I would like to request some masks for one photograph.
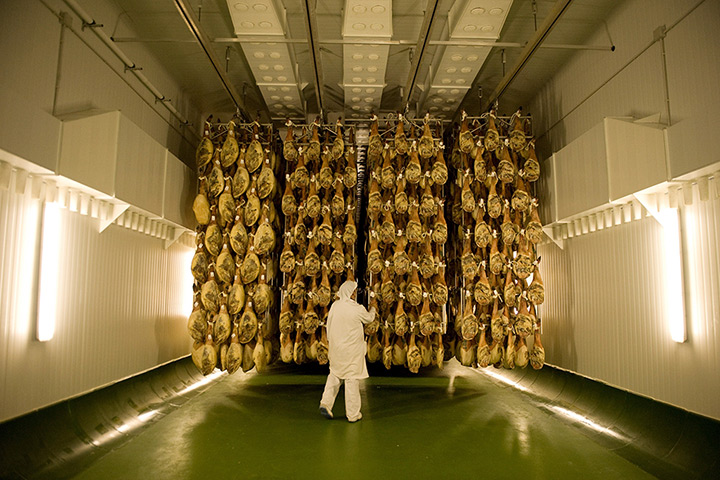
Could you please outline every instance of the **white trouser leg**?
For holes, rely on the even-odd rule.
[[[327,408],[330,411],[332,411],[333,406],[341,385],[343,381],[332,373],[329,373],[326,382],[325,388],[321,399],[320,406]]]
[[[345,406],[347,419],[351,421],[359,420],[362,416],[360,412],[361,408],[361,398],[359,388],[359,379],[345,379]]]

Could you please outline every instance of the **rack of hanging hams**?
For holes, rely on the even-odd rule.
[[[444,195],[448,174],[441,137],[442,124],[429,119],[416,123],[400,115],[396,121],[387,121],[381,130],[377,116],[372,120],[367,152],[368,190],[367,204],[368,234],[366,239],[367,269],[366,276],[369,293],[369,307],[376,307],[378,314],[375,321],[365,326],[367,341],[367,357],[370,362],[382,362],[388,370],[394,365],[403,366],[416,374],[422,366],[441,365],[449,358],[443,343],[443,336],[447,329],[445,307],[448,301],[448,289],[445,277],[444,249],[448,234],[445,212]]]
[[[285,221],[282,250],[279,260],[279,268],[283,275],[282,302],[279,317],[280,358],[283,362],[301,364],[309,362],[328,364],[328,344],[326,326],[329,307],[340,285],[347,279],[354,279],[356,267],[355,246],[357,237],[356,220],[357,153],[352,126],[344,129],[339,120],[336,125],[324,125],[318,122],[307,125],[299,125],[287,122],[287,132],[283,144],[283,154],[287,170],[281,206]]]
[[[205,376],[217,368],[232,373],[240,369],[248,371],[255,367],[260,371],[279,356],[280,346],[277,337],[276,289],[273,285],[277,272],[278,233],[281,219],[275,205],[279,192],[276,174],[280,165],[277,158],[272,126],[255,123],[246,124],[233,120],[226,124],[220,123],[213,124],[211,116],[205,125],[202,139],[196,151],[199,191],[193,203],[193,209],[198,225],[196,232],[197,247],[191,266],[194,282],[194,307],[188,321],[188,330],[193,340],[192,360]]]
[[[445,337],[462,365],[485,367],[491,365],[508,369],[530,365],[536,369],[542,368],[546,356],[540,340],[540,324],[536,307],[544,302],[544,285],[538,268],[537,245],[542,239],[542,226],[538,213],[538,200],[533,196],[534,184],[539,178],[540,168],[531,137],[530,119],[522,116],[520,110],[510,117],[499,117],[492,111],[480,117],[470,118],[463,113],[462,123],[456,135],[450,159],[454,180],[450,184],[451,212],[451,239],[453,247],[450,276],[453,280],[451,307],[453,326]]]

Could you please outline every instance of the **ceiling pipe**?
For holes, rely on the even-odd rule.
[[[181,16],[191,32],[208,58],[223,86],[235,105],[240,116],[246,121],[252,120],[246,111],[244,102],[241,96],[224,70],[224,66],[218,58],[213,49],[212,42],[203,30],[194,14],[190,5],[186,0],[173,0]],[[267,111],[268,117],[271,115]]]
[[[462,40],[430,40],[427,45],[486,47],[519,48],[525,48],[527,44],[516,42],[495,42],[491,40],[474,40],[464,39]],[[417,41],[409,40],[399,40],[362,38],[362,40],[340,39],[327,39],[318,41],[318,45],[388,45],[392,46],[417,45]],[[304,39],[268,39],[268,37],[254,37],[244,36],[243,38],[231,37],[219,37],[211,40],[215,43],[240,43],[244,42],[259,43],[271,43],[304,44],[308,41]],[[583,50],[614,51],[616,47],[612,44],[606,45],[549,44],[544,42],[537,48]],[[159,38],[111,37],[115,43],[127,43],[131,42],[144,43],[185,43],[196,42],[194,40]]]
[[[306,16],[305,20],[307,35],[307,40],[313,64],[314,71],[315,89],[318,107],[321,118],[325,122],[325,116],[323,92],[323,74],[320,51],[319,52],[318,30],[316,16],[316,0],[304,0],[304,12]]]
[[[549,34],[551,30],[559,20],[561,16],[571,4],[573,0],[557,0],[552,9],[542,24],[524,48],[515,64],[503,78],[492,93],[483,103],[480,110],[482,112],[486,111],[504,92],[528,62],[532,56]]]
[[[424,17],[423,23],[411,63],[410,72],[403,93],[401,108],[408,109],[409,103],[419,70],[426,46],[428,45],[429,38],[433,23],[434,18],[438,3],[438,0],[428,0],[427,6]]]
[[[99,24],[74,0],[64,0],[65,4],[83,21],[83,28],[87,27],[91,29],[94,34],[123,62],[125,70],[130,70],[140,82],[150,91],[157,101],[161,101],[162,105],[184,125],[189,125],[189,121],[170,103],[170,99],[168,99],[153,85],[141,71],[142,69],[131,60],[124,53],[104,31],[101,24]]]

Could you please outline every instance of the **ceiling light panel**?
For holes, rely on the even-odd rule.
[[[250,0],[244,1],[226,0],[233,23],[236,36],[240,39],[251,36],[256,39],[260,36],[266,37],[267,41],[263,43],[253,42],[242,42],[241,46],[256,82],[273,117],[282,117],[302,115],[304,111],[302,97],[299,88],[297,65],[291,55],[289,44],[272,41],[285,38],[284,25],[287,24],[284,10],[277,10],[274,0]]]
[[[227,0],[228,7],[233,23],[236,35],[279,35],[284,36],[283,25],[273,2],[268,0],[253,0],[243,1]]]
[[[343,39],[356,40],[361,43],[343,45],[343,85],[345,96],[346,113],[352,117],[366,116],[371,112],[379,112],[383,89],[385,85],[385,75],[389,56],[390,46],[373,44],[371,39],[390,39],[392,35],[392,0],[346,0],[344,9],[343,30]]]
[[[438,117],[451,117],[457,109],[474,80],[480,68],[491,51],[491,47],[448,46],[440,58],[440,63],[438,67],[433,67],[434,76],[424,106],[425,110]]]
[[[450,38],[458,39],[462,38],[469,39],[498,39],[513,0],[465,0],[454,3],[448,14]]]
[[[481,46],[476,47],[466,46],[447,46],[431,65],[432,81],[422,109],[434,115],[447,118],[453,116],[491,51],[491,47]],[[465,0],[455,2],[448,14],[449,40],[497,40],[499,36],[513,0]]]
[[[377,37],[390,38],[392,35],[392,4],[391,0],[346,0],[344,10],[343,33],[343,37]]]

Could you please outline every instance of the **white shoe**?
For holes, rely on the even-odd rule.
[[[352,419],[348,418],[348,420],[350,423],[354,423],[362,419],[362,414],[359,414],[356,418]]]

